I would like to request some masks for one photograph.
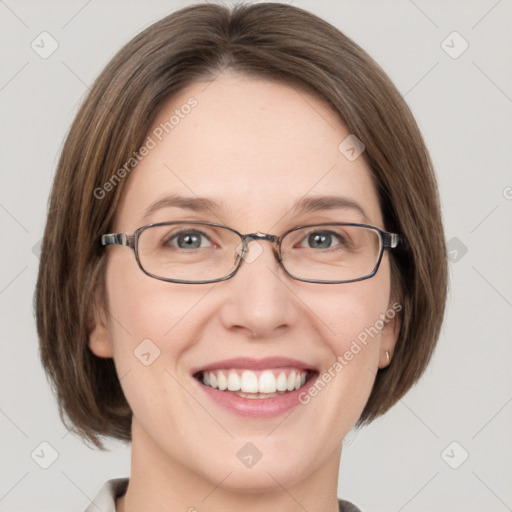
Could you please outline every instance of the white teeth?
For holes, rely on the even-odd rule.
[[[218,382],[218,389],[223,391],[227,389],[228,385],[226,376],[221,372],[219,372],[217,380]],[[213,384],[212,387],[214,387]]]
[[[225,371],[216,370],[203,373],[202,380],[203,384],[222,391],[229,390],[227,391],[239,392],[239,396],[245,396],[249,398],[255,398],[254,395],[263,394],[268,398],[280,395],[278,393],[300,389],[305,384],[307,377],[307,371],[295,370],[291,370],[287,376],[285,371],[275,372],[277,371],[266,370],[257,373],[250,370],[244,370],[241,375],[235,370],[231,370]]]
[[[276,383],[276,387],[277,391],[286,391],[287,389],[287,380],[285,372],[281,372],[278,377]]]
[[[257,393],[259,390],[258,376],[254,372],[250,371],[243,371],[241,379],[241,386],[240,388],[242,392],[249,393]]]
[[[237,395],[244,398],[255,399],[260,399],[273,398],[281,395],[278,393],[270,393],[266,394],[258,393],[248,393],[239,392]]]
[[[288,377],[287,380],[287,390],[290,391],[294,390],[295,388],[295,372],[291,372]]]
[[[276,383],[276,379],[272,372],[268,370],[264,370],[260,376],[259,381],[259,393],[273,393],[277,390]]]
[[[239,391],[241,388],[240,383],[240,378],[236,372],[234,371],[230,371],[227,380],[227,389],[230,391]]]

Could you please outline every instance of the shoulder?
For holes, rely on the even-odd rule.
[[[85,510],[84,512],[96,512],[100,510],[103,512],[115,512],[115,499],[125,493],[129,479],[127,478],[118,478],[109,480],[103,484],[98,493]]]
[[[349,501],[338,499],[339,509],[340,512],[361,512],[361,510]]]

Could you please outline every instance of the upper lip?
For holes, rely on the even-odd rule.
[[[227,359],[214,362],[210,364],[193,369],[191,374],[195,374],[201,372],[223,369],[238,369],[261,370],[276,368],[291,367],[306,370],[315,370],[312,366],[299,360],[286,357],[269,357],[258,359],[246,357],[239,357],[237,358]]]

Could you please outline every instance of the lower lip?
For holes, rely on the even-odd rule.
[[[196,379],[197,383],[206,395],[215,402],[226,409],[239,415],[254,418],[267,418],[276,417],[289,411],[302,403],[298,400],[300,395],[307,394],[308,390],[315,382],[317,376],[313,376],[301,388],[273,398],[261,398],[251,399],[238,396],[231,392],[221,391],[204,385]]]

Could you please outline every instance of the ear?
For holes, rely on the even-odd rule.
[[[399,336],[401,325],[401,318],[400,311],[403,309],[399,302],[395,302],[389,306],[386,312],[386,320],[383,328],[381,332],[381,337],[379,361],[378,369],[387,367],[391,362],[395,346]]]
[[[96,300],[89,314],[88,328],[89,336],[88,344],[91,351],[98,357],[107,358],[113,357],[114,352],[112,340],[107,319],[107,313],[98,300]]]

